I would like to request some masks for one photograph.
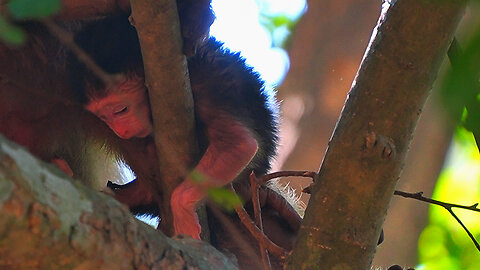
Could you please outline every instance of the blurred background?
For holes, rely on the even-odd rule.
[[[233,51],[240,51],[247,60],[265,79],[271,91],[276,91],[282,110],[280,153],[272,170],[307,170],[318,171],[330,137],[380,13],[381,2],[364,0],[320,1],[289,0],[213,0],[213,6],[217,19],[210,32]],[[452,88],[445,90],[444,78],[451,67],[446,57],[431,95],[422,113],[397,190],[412,192],[423,191],[425,196],[448,202],[469,205],[480,202],[480,155],[469,126],[465,124],[465,110],[458,122],[448,115],[454,105],[449,102],[463,96],[462,89]],[[378,249],[373,266],[384,269],[393,264],[420,269],[480,269],[480,253],[457,222],[442,207],[394,196],[384,225],[385,241]],[[461,45],[480,50],[480,42],[472,43],[471,38],[479,35],[480,17],[478,1],[470,4],[456,35]],[[480,239],[480,213],[471,212],[454,209],[459,217],[476,237]],[[287,178],[281,181],[299,191],[311,183],[308,179]],[[304,203],[308,203],[308,195],[298,193]]]

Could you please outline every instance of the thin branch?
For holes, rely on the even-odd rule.
[[[316,173],[311,171],[279,171],[277,172],[272,173],[262,176],[259,180],[259,184],[263,184],[268,181],[275,178],[284,177],[295,177],[293,176],[302,177],[308,177],[313,179],[316,175]]]
[[[262,261],[265,269],[271,269],[271,265],[269,260],[268,253],[269,252],[281,259],[285,258],[288,251],[277,245],[267,237],[263,231],[263,227],[261,215],[261,209],[259,195],[259,188],[260,184],[272,179],[279,177],[298,176],[310,177],[312,178],[316,175],[314,172],[302,171],[281,171],[265,175],[258,180],[253,171],[250,175],[252,198],[252,202],[254,210],[254,215],[255,221],[252,220],[242,205],[234,208],[242,223],[256,240],[259,242],[260,249],[262,257]],[[272,205],[279,213],[285,219],[295,228],[295,225],[293,225],[292,218],[286,215],[282,209],[278,209],[278,200],[277,203],[272,203]],[[222,217],[220,211],[213,206],[211,208],[215,210],[214,213],[220,220]],[[223,218],[223,223],[230,227],[232,227],[227,220]],[[230,183],[229,189],[235,193],[237,193]],[[282,196],[278,195],[281,198],[275,198],[276,200],[281,199],[285,200]],[[269,200],[273,198],[268,198],[268,193],[266,199]]]
[[[74,55],[96,76],[103,82],[106,87],[111,87],[116,85],[122,80],[123,76],[119,74],[113,75],[106,72],[100,67],[99,67],[91,57],[75,43],[73,35],[60,27],[56,23],[50,19],[46,19],[41,21],[45,27],[49,30],[51,34],[57,38],[61,43],[71,50]]]
[[[480,210],[478,207],[478,202],[470,206],[448,203],[429,198],[423,196],[423,192],[413,193],[409,193],[401,191],[395,190],[394,195],[402,196],[402,197],[415,199],[417,200],[426,202],[432,204],[441,206],[447,210],[455,219],[462,227],[466,232],[476,247],[479,252],[480,250],[480,246],[473,235],[458,217],[453,211],[452,208],[457,208],[464,209],[477,212],[480,212]]]
[[[272,173],[262,176],[259,180],[259,184],[263,184],[270,180],[281,177],[305,177],[312,178],[312,181],[316,180],[314,179],[317,174],[316,172],[310,171],[279,171],[277,172]],[[313,184],[301,190],[303,193],[310,194],[311,192],[311,188]]]
[[[198,157],[198,149],[196,139],[193,96],[191,90],[186,57],[182,52],[183,43],[176,0],[130,0],[131,8],[131,23],[135,26],[139,40],[143,59],[145,82],[148,92],[153,123],[153,131],[158,161],[158,173],[152,186],[158,194],[162,194],[163,201],[162,218],[159,228],[168,235],[174,235],[173,216],[170,205],[171,195],[176,186],[183,181],[195,163],[194,157]],[[203,228],[208,226],[206,220],[199,220]]]
[[[446,208],[447,210],[455,219],[462,227],[466,232],[470,238],[472,240],[478,251],[480,251],[480,247],[479,243],[478,243],[473,235],[463,223],[456,215],[451,208]]]
[[[272,173],[262,176],[259,180],[258,184],[263,184],[270,180],[281,177],[305,177],[312,178],[312,181],[316,180],[314,179],[317,174],[316,172],[310,171],[279,171],[277,172]],[[312,186],[314,183],[311,184],[311,185],[307,187],[302,190],[303,193],[310,194]]]
[[[254,212],[254,217],[256,225],[262,233],[263,234],[264,234],[261,210],[259,199],[259,189],[258,180],[254,172],[252,171],[250,175],[250,179],[252,196],[252,201]],[[271,269],[270,258],[269,260],[268,252],[265,248],[263,242],[259,242],[259,246],[262,258],[263,266],[264,264],[264,269],[268,270]]]
[[[273,254],[281,258],[285,258],[287,254],[287,250],[286,250],[272,242],[263,232],[259,230],[259,229],[251,219],[246,211],[242,206],[237,206],[239,207],[235,207],[235,210],[240,219],[255,239],[260,242],[264,246]],[[235,192],[235,190],[230,183],[229,189]]]
[[[474,211],[476,212],[480,212],[480,210],[478,207],[478,203],[476,203],[470,206],[448,203],[440,201],[426,197],[423,196],[423,192],[414,193],[410,193],[396,190],[393,195],[396,195],[401,196],[407,198],[411,198],[422,201],[441,206],[447,209],[450,208],[459,208]]]

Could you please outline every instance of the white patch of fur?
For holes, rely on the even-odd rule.
[[[274,179],[269,181],[268,181],[266,185],[271,189],[276,192],[283,196],[294,208],[301,217],[303,218],[306,207],[305,203],[301,200],[301,196],[302,195],[298,196],[293,188],[289,186],[289,184],[284,185],[280,184],[278,179]]]

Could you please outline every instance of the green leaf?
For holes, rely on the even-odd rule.
[[[21,28],[11,24],[7,21],[4,17],[0,16],[0,40],[8,45],[17,46],[22,45],[26,40],[26,34]]]
[[[212,188],[207,190],[207,194],[211,200],[215,202],[216,204],[220,205],[229,211],[233,211],[235,207],[243,205],[242,201],[238,195],[231,191],[225,188]]]
[[[44,18],[53,14],[59,11],[61,7],[61,0],[11,0],[8,4],[8,9],[12,16],[17,19],[39,19]]]
[[[472,130],[479,130],[480,124],[480,114],[478,98],[480,91],[479,77],[480,73],[480,28],[475,33],[465,45],[464,50],[454,53],[450,60],[453,60],[452,67],[446,76],[442,88],[442,94],[446,107],[453,119],[458,120],[465,120],[459,124],[464,124],[467,129]],[[461,117],[466,106],[468,111],[466,117]]]

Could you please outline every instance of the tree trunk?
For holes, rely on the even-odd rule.
[[[453,126],[446,119],[439,98],[439,88],[434,86],[433,93],[428,100],[419,121],[415,132],[415,136],[411,144],[404,168],[396,189],[411,192],[423,191],[425,196],[431,197],[438,177],[440,173],[453,133]],[[418,263],[418,251],[417,247],[420,234],[427,224],[430,205],[413,200],[409,200],[395,195],[389,207],[387,217],[383,227],[385,235],[385,241],[378,247],[373,266],[380,267],[387,267],[394,264],[412,267]]]
[[[409,144],[421,111],[464,9],[464,1],[434,1],[398,0],[391,3],[384,2],[385,7],[380,17],[376,30],[352,87],[331,141],[318,176],[313,187],[312,194],[293,253],[288,260],[288,269],[318,268],[321,262],[321,269],[369,269],[371,264],[387,209],[404,163]]]

